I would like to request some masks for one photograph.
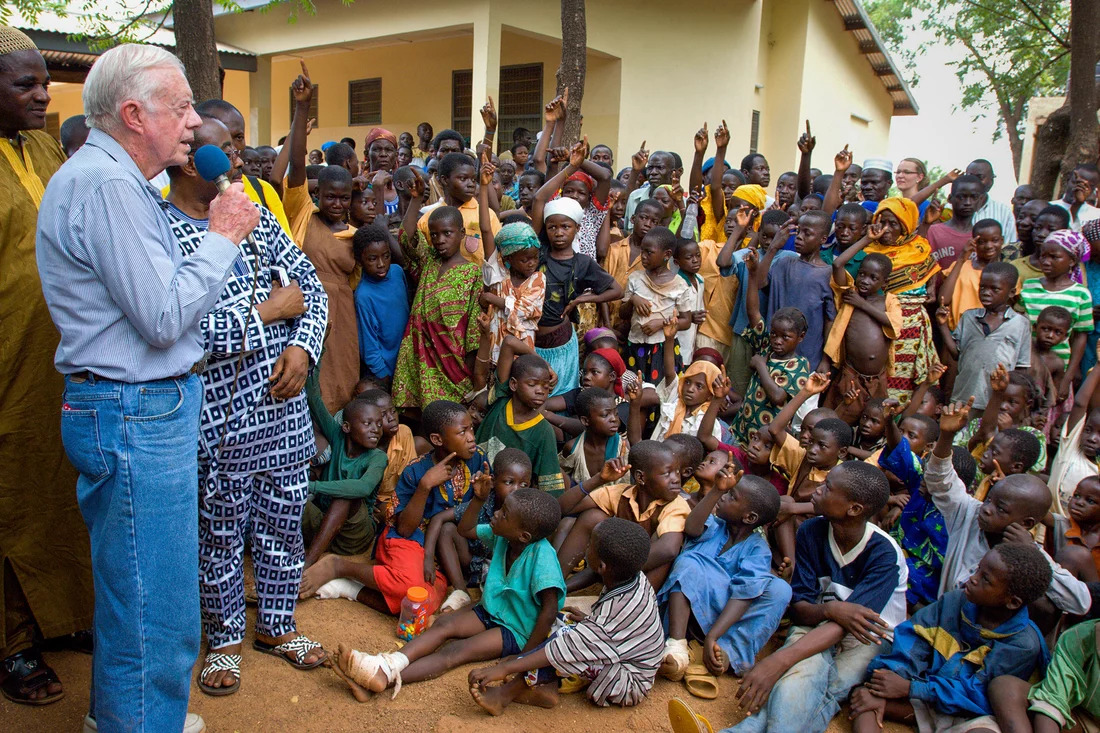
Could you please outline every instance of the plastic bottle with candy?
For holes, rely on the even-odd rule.
[[[428,627],[429,611],[429,592],[425,587],[415,586],[409,588],[402,602],[397,627],[397,636],[404,641],[408,641],[423,632]]]

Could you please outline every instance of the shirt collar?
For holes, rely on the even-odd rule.
[[[160,191],[153,186],[144,176],[128,152],[111,136],[101,130],[93,128],[89,132],[87,140],[85,144],[100,149],[118,163],[139,181],[141,185],[157,199],[161,199]]]

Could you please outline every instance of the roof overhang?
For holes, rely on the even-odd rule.
[[[859,0],[827,0],[833,3],[844,24],[845,31],[853,36],[857,42],[860,53],[866,58],[875,76],[879,78],[893,102],[894,115],[916,115],[919,109],[908,85],[887,50],[885,45]]]

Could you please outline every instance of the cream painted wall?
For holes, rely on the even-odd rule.
[[[805,80],[802,71],[806,65],[806,48],[808,29],[807,15],[810,5],[827,6],[822,0],[766,0],[762,18],[761,41],[766,50],[760,54],[764,65],[758,72],[757,81],[763,87],[755,93],[761,114],[760,133],[757,151],[767,157],[772,173],[770,187],[773,191],[779,175],[795,166],[796,143],[801,123],[799,117]],[[738,165],[742,156],[749,152],[747,135],[744,144],[736,150],[732,164]]]
[[[47,110],[50,114],[57,113],[59,117],[59,123],[63,123],[68,118],[74,115],[83,114],[83,105],[81,96],[83,85],[76,83],[53,83],[50,87],[51,100]]]
[[[249,120],[249,72],[234,70],[227,70],[223,84],[223,99],[231,103],[242,113],[245,123],[246,140],[249,140],[250,127]]]

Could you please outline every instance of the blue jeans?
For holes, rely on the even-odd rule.
[[[792,667],[778,680],[762,709],[734,726],[725,729],[720,733],[823,733],[853,687],[864,680],[868,664],[882,649],[876,645],[862,645],[847,634],[840,644],[803,660]],[[784,646],[791,646],[811,629],[804,627],[793,627]]]
[[[187,712],[191,670],[198,654],[200,639],[199,605],[197,447],[202,388],[199,376],[131,384],[95,379],[79,380],[67,377],[61,414],[62,438],[68,459],[79,472],[76,496],[90,536],[95,597],[95,645],[91,707],[101,733],[119,731],[180,732]]]

